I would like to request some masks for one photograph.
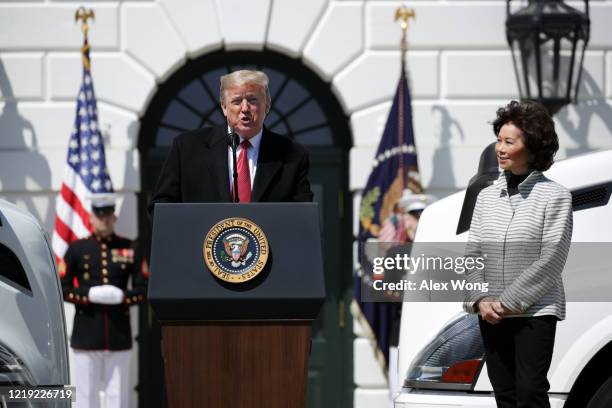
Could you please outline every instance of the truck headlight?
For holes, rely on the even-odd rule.
[[[414,360],[408,371],[409,372],[403,386],[413,388],[427,388],[457,390],[471,390],[475,384],[484,361],[484,347],[479,328],[477,316],[462,313],[461,315],[446,325],[439,333],[432,342],[421,351]]]
[[[0,385],[6,386],[11,385],[30,386],[36,384],[30,371],[20,358],[13,353],[10,349],[1,343],[0,344]]]

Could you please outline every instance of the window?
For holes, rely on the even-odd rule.
[[[31,287],[26,275],[25,271],[16,254],[3,244],[0,244],[0,279],[22,291],[26,291],[31,292]]]
[[[319,146],[350,145],[348,125],[348,119],[330,89],[330,85],[324,82],[313,72],[306,68],[300,60],[291,58],[268,50],[262,52],[242,51],[227,52],[221,51],[205,55],[188,63],[161,85],[144,118],[140,141],[141,151],[146,151],[153,147],[168,149],[176,136],[186,131],[207,126],[223,125],[225,121],[219,102],[219,80],[222,75],[238,69],[257,69],[265,72],[270,78],[271,109],[264,124],[270,130],[287,136],[307,146]]]

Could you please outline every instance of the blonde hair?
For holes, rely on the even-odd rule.
[[[268,86],[269,84],[269,78],[264,72],[251,70],[238,70],[221,76],[220,81],[220,101],[223,105],[226,90],[230,87],[235,86],[240,86],[251,83],[261,86],[264,90],[267,105],[271,104],[271,98]]]

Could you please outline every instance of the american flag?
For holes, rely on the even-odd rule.
[[[108,193],[113,191],[112,183],[107,170],[103,140],[99,127],[97,106],[92,79],[88,43],[86,39],[81,50],[83,59],[83,77],[77,100],[76,116],[68,146],[67,163],[59,197],[56,206],[55,226],[52,239],[52,246],[57,260],[62,259],[70,243],[78,239],[90,236],[92,229],[90,222],[91,204],[91,195],[98,193]]]

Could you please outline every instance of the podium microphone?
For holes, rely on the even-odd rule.
[[[237,147],[239,143],[239,136],[235,132],[233,127],[231,127],[227,135],[227,144],[231,147],[232,151],[233,167],[233,200],[235,203],[239,203],[238,188],[237,158]]]

